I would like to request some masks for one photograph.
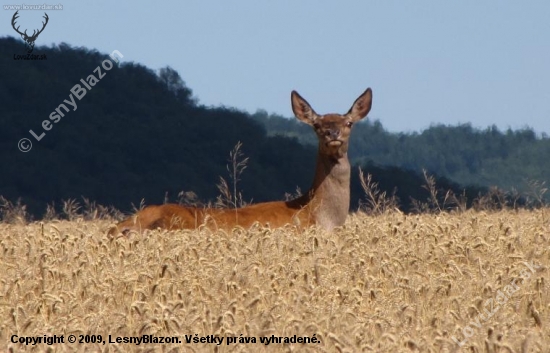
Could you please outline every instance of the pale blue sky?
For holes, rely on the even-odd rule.
[[[231,106],[250,112],[260,109],[291,117],[290,92],[295,88],[320,113],[347,111],[354,99],[368,87],[372,87],[374,94],[373,108],[369,116],[380,121],[391,131],[419,131],[434,123],[454,124],[470,122],[478,128],[495,124],[501,129],[531,126],[538,132],[550,133],[550,2],[545,0],[513,1],[502,0],[482,1],[394,1],[250,0],[212,1],[204,0],[115,2],[99,0],[49,2],[26,0],[20,3],[3,0],[3,4],[63,4],[63,11],[47,11],[50,22],[37,41],[37,45],[65,42],[75,46],[95,48],[106,54],[116,49],[123,53],[125,61],[135,61],[155,70],[170,65],[177,70],[202,104]],[[18,23],[27,28],[40,25],[42,11],[21,11]],[[14,10],[1,10],[0,36],[17,36],[10,23]]]

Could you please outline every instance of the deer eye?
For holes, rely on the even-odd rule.
[[[353,123],[354,122],[348,121],[346,124],[347,127],[350,128],[352,127]]]

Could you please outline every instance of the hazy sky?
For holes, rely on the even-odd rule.
[[[63,4],[63,11],[47,11],[50,21],[37,41],[37,45],[65,42],[71,45],[97,49],[105,54],[118,49],[124,56],[124,61],[133,61],[154,69],[170,66],[177,70],[202,104],[225,105],[252,112],[261,109],[291,117],[290,92],[295,88],[319,113],[346,112],[356,97],[368,87],[372,87],[374,96],[371,118],[378,119],[391,131],[421,130],[433,123],[452,124],[470,122],[478,128],[495,124],[502,129],[529,126],[540,132],[550,133],[550,0],[515,1],[501,0],[482,1],[464,0],[457,1],[363,0],[349,1],[279,0],[275,1],[255,0],[187,0],[114,2],[101,0],[48,2],[48,0],[17,2],[3,0],[2,5],[39,4]],[[39,27],[43,11],[20,11],[18,22],[23,28]],[[11,27],[12,10],[1,10],[0,36],[18,36]]]

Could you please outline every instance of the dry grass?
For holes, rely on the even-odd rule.
[[[548,352],[550,340],[549,317],[550,209],[488,212],[469,212],[450,214],[404,216],[397,212],[387,212],[377,216],[353,215],[342,229],[329,233],[312,229],[300,235],[291,229],[236,231],[230,235],[205,231],[152,232],[145,236],[135,235],[131,238],[107,239],[102,231],[109,225],[106,221],[56,221],[26,225],[0,224],[0,352],[33,350],[10,342],[11,335],[27,336],[96,334],[118,336],[138,336],[144,334],[179,337],[184,343],[184,335],[255,336],[317,336],[321,344],[237,344],[216,346],[211,344],[76,344],[38,345],[34,352],[125,352],[457,352]],[[452,339],[463,340],[462,330],[481,313],[487,300],[496,298],[515,278],[517,290],[492,317],[480,322],[480,328],[470,323],[472,335],[461,349]],[[526,268],[524,261],[542,265],[528,279],[517,280]]]

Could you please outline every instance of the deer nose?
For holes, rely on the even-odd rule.
[[[325,135],[326,137],[330,137],[332,139],[336,139],[338,138],[340,134],[340,130],[338,129],[336,129],[326,130]]]

